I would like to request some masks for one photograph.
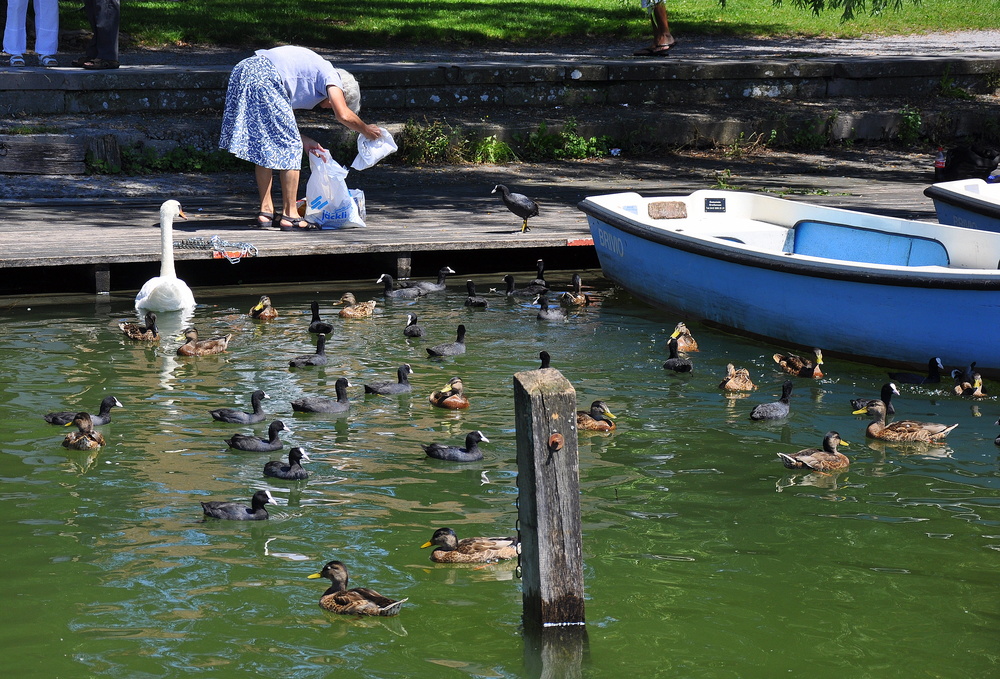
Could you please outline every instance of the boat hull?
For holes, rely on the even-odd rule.
[[[990,184],[981,179],[969,179],[934,184],[924,190],[924,194],[933,200],[939,223],[960,227],[1000,232],[1000,184]]]

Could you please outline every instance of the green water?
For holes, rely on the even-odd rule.
[[[517,512],[512,373],[534,368],[542,348],[576,388],[580,405],[602,397],[619,418],[617,433],[580,435],[580,454],[589,645],[583,676],[746,677],[996,677],[1000,495],[995,399],[974,403],[937,391],[903,387],[896,416],[960,424],[942,448],[900,449],[867,443],[848,399],[877,394],[885,373],[874,367],[827,358],[825,380],[797,380],[788,421],[762,425],[746,418],[753,404],[776,399],[783,379],[769,356],[780,348],[714,331],[686,318],[701,347],[692,376],[664,375],[665,338],[678,318],[638,303],[589,272],[602,303],[582,310],[564,324],[538,322],[530,306],[497,300],[488,311],[466,310],[461,276],[448,293],[379,309],[373,321],[336,319],[332,302],[346,290],[382,300],[373,282],[217,293],[195,290],[201,304],[193,320],[202,333],[234,332],[229,353],[218,357],[178,358],[171,338],[153,349],[123,341],[115,324],[133,314],[128,296],[31,307],[11,299],[0,326],[3,420],[0,455],[0,570],[3,574],[5,675],[19,677],[174,677],[263,675],[289,677],[526,677],[520,624],[520,586],[509,564],[477,568],[434,565],[420,546],[438,526],[452,526],[461,536],[511,533]],[[312,478],[300,483],[264,479],[259,470],[278,454],[229,452],[223,438],[267,427],[216,424],[208,409],[245,405],[256,387],[270,394],[264,408],[292,426],[284,441],[310,451]],[[353,583],[409,600],[398,618],[358,619],[331,615],[316,606],[326,582],[305,579],[333,557],[348,563]],[[97,454],[67,451],[59,445],[66,430],[45,423],[40,415],[53,410],[93,409],[109,393],[126,405],[103,430],[109,444]],[[838,476],[786,471],[774,454],[817,445],[830,428],[851,442],[852,467]],[[257,488],[268,488],[280,503],[264,523],[204,522],[198,501],[248,498]],[[310,352],[307,305],[314,298],[335,325],[328,367],[288,370],[287,358]],[[289,401],[301,395],[330,393],[341,375],[351,379],[352,410],[347,418],[291,414]],[[446,463],[424,458],[419,443],[460,441],[475,428],[489,436],[482,463]],[[462,375],[473,406],[463,413],[432,409],[425,395],[455,375]],[[362,383],[391,378],[402,361],[413,364],[413,397],[363,397]],[[729,361],[748,368],[762,389],[744,398],[725,398],[716,388]],[[469,327],[467,355],[434,362],[423,347],[452,339],[460,321]],[[264,292],[283,314],[266,325],[244,315]],[[401,333],[407,311],[417,312],[429,337],[407,341]],[[500,285],[498,276],[478,276],[479,291]],[[551,272],[558,289],[567,288],[570,272]],[[180,319],[161,318],[165,330],[180,331]]]

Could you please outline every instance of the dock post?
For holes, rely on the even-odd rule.
[[[584,610],[584,590],[575,389],[558,370],[550,368],[516,373],[514,377],[518,480],[518,512],[521,547],[520,563],[522,574],[522,616],[525,634],[525,661],[531,677],[580,677],[587,639]]]
[[[412,262],[412,252],[403,252],[398,254],[396,264],[396,280],[402,280],[409,279],[411,276]]]
[[[111,290],[110,275],[110,266],[106,262],[93,265],[95,285],[95,293],[101,295],[109,295]]]

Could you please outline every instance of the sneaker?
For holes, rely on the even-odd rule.
[[[39,66],[46,67],[56,67],[59,65],[57,59],[52,55],[40,55],[38,58],[39,62]]]
[[[10,66],[15,67],[23,67],[26,65],[24,59],[22,55],[11,55],[9,61]]]

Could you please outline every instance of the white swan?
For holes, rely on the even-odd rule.
[[[187,218],[177,200],[167,200],[161,205],[160,212],[161,244],[161,267],[159,276],[149,279],[142,287],[136,297],[135,304],[136,309],[143,311],[165,312],[181,310],[193,310],[196,304],[192,291],[185,282],[176,276],[174,264],[172,226],[175,217]]]

